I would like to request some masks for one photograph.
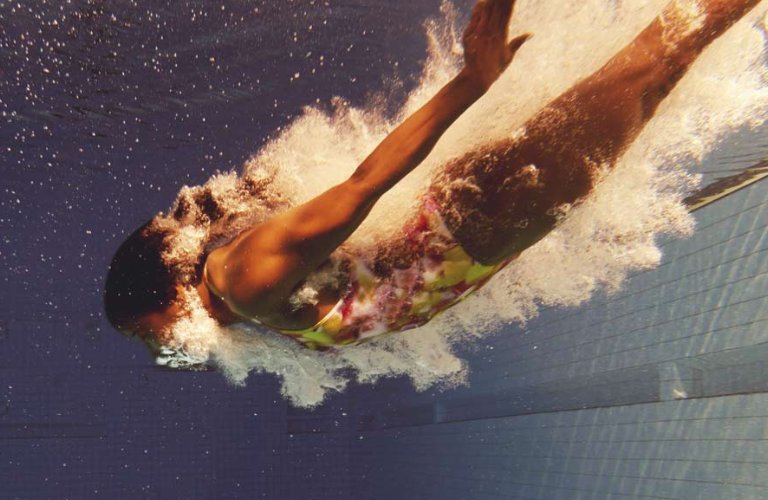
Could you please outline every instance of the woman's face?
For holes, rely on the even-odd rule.
[[[137,335],[142,338],[149,337],[156,339],[160,339],[163,333],[167,331],[178,319],[181,315],[183,311],[179,301],[174,301],[172,304],[161,311],[147,314],[138,317],[132,322],[124,326],[121,330],[132,335]],[[179,297],[183,290],[179,289]]]

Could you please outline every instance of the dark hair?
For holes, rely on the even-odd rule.
[[[148,313],[159,312],[172,303],[177,297],[175,273],[162,261],[162,254],[166,247],[164,240],[167,232],[149,229],[152,218],[126,238],[112,258],[105,285],[104,305],[107,318],[115,328],[120,329],[138,317]]]

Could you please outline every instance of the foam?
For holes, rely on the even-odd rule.
[[[662,14],[661,19],[662,20],[664,43],[671,51],[689,35],[699,30],[703,27],[706,16],[700,4],[695,0],[673,0],[668,6]]]
[[[658,265],[662,254],[656,242],[661,235],[683,237],[693,232],[693,222],[681,200],[696,182],[695,165],[739,128],[762,125],[768,112],[763,19],[766,1],[703,53],[635,143],[585,203],[569,211],[563,224],[496,276],[484,289],[417,330],[374,338],[363,344],[323,353],[308,350],[291,340],[251,324],[222,327],[208,317],[197,299],[189,298],[190,315],[173,328],[179,347],[217,366],[233,383],[243,384],[251,372],[271,373],[281,378],[283,395],[296,406],[310,407],[321,403],[329,392],[343,390],[351,378],[371,384],[382,377],[408,375],[417,389],[464,383],[469,367],[452,352],[455,345],[501,331],[511,323],[526,324],[542,305],[578,306],[599,290],[618,291],[629,272]],[[375,104],[357,109],[336,98],[331,114],[311,107],[244,165],[241,179],[232,173],[215,176],[205,186],[183,189],[172,210],[156,223],[172,232],[173,251],[165,257],[183,273],[190,273],[199,255],[275,212],[305,200],[342,181],[397,123],[435,93],[458,69],[461,58],[456,10],[445,2],[439,16],[425,24],[430,48],[421,81],[394,118],[385,116]],[[524,121],[553,97],[598,68],[664,8],[665,1],[565,0],[553,1],[519,0],[511,31],[535,33],[497,84],[447,132],[426,161],[382,199],[349,243],[361,248],[398,229],[434,170],[447,160],[491,139],[518,134]],[[222,216],[212,217],[195,205],[179,218],[170,216],[184,203],[207,189]],[[674,11],[696,23],[701,21],[696,2],[676,0]],[[243,189],[243,178],[252,181],[250,192]]]

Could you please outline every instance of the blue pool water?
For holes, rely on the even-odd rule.
[[[218,372],[177,372],[156,368],[142,346],[117,334],[102,316],[101,291],[109,259],[124,237],[156,212],[167,209],[183,184],[200,185],[217,172],[236,169],[274,138],[287,138],[310,104],[331,115],[338,95],[353,109],[367,109],[380,92],[388,104],[376,107],[380,116],[393,117],[423,84],[425,60],[443,71],[452,67],[429,50],[423,22],[432,17],[444,32],[450,24],[439,2],[319,1],[137,2],[132,1],[0,2],[0,263],[4,266],[0,299],[0,498],[157,498],[382,499],[763,498],[768,496],[768,397],[766,181],[757,182],[695,212],[696,231],[688,238],[659,231],[655,243],[663,254],[657,266],[626,265],[619,289],[606,291],[608,278],[586,295],[546,289],[532,299],[538,310],[528,315],[513,313],[512,294],[470,304],[478,314],[509,304],[505,320],[494,316],[496,333],[446,346],[440,353],[460,366],[467,383],[454,387],[441,383],[455,365],[432,365],[433,379],[411,366],[381,368],[390,375],[371,383],[345,376],[346,390],[322,393],[319,404],[296,382],[282,380],[272,373],[251,373],[244,387],[233,385]],[[741,94],[721,103],[716,117],[739,124],[704,135],[701,158],[686,150],[679,162],[707,183],[762,162],[768,147],[763,114],[737,118],[724,111],[762,106],[764,97]],[[571,11],[578,22],[601,24],[569,1],[543,8],[531,1],[518,6],[523,19],[554,16],[553,10]],[[657,130],[694,119],[684,94],[675,96]],[[299,146],[277,151],[276,156],[317,163],[353,157],[307,158]],[[352,145],[376,126],[350,133],[314,128],[317,136],[338,134]],[[706,77],[685,87],[705,103],[712,102]],[[540,50],[568,51],[544,31],[537,35]],[[558,90],[557,83],[525,95],[534,102]],[[630,35],[616,27],[603,41],[615,45]],[[473,2],[454,3],[461,26]],[[624,5],[614,21],[631,23],[633,9]],[[580,76],[580,68],[562,67],[565,82]],[[295,173],[317,176],[311,165],[300,165]],[[297,197],[312,195],[312,186],[300,186]],[[531,70],[530,81],[545,87]],[[641,144],[660,144],[655,135]]]

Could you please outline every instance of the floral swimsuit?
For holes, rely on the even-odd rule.
[[[278,330],[284,334],[292,337],[313,349],[324,349],[334,346],[353,344],[380,334],[408,330],[421,326],[440,312],[452,306],[485,284],[491,276],[507,264],[513,257],[491,266],[481,264],[468,255],[449,232],[442,219],[435,201],[428,194],[423,200],[417,215],[404,227],[405,237],[414,259],[408,268],[392,270],[384,276],[376,275],[362,257],[354,258],[351,263],[349,282],[346,292],[332,310],[317,324],[305,330]]]

